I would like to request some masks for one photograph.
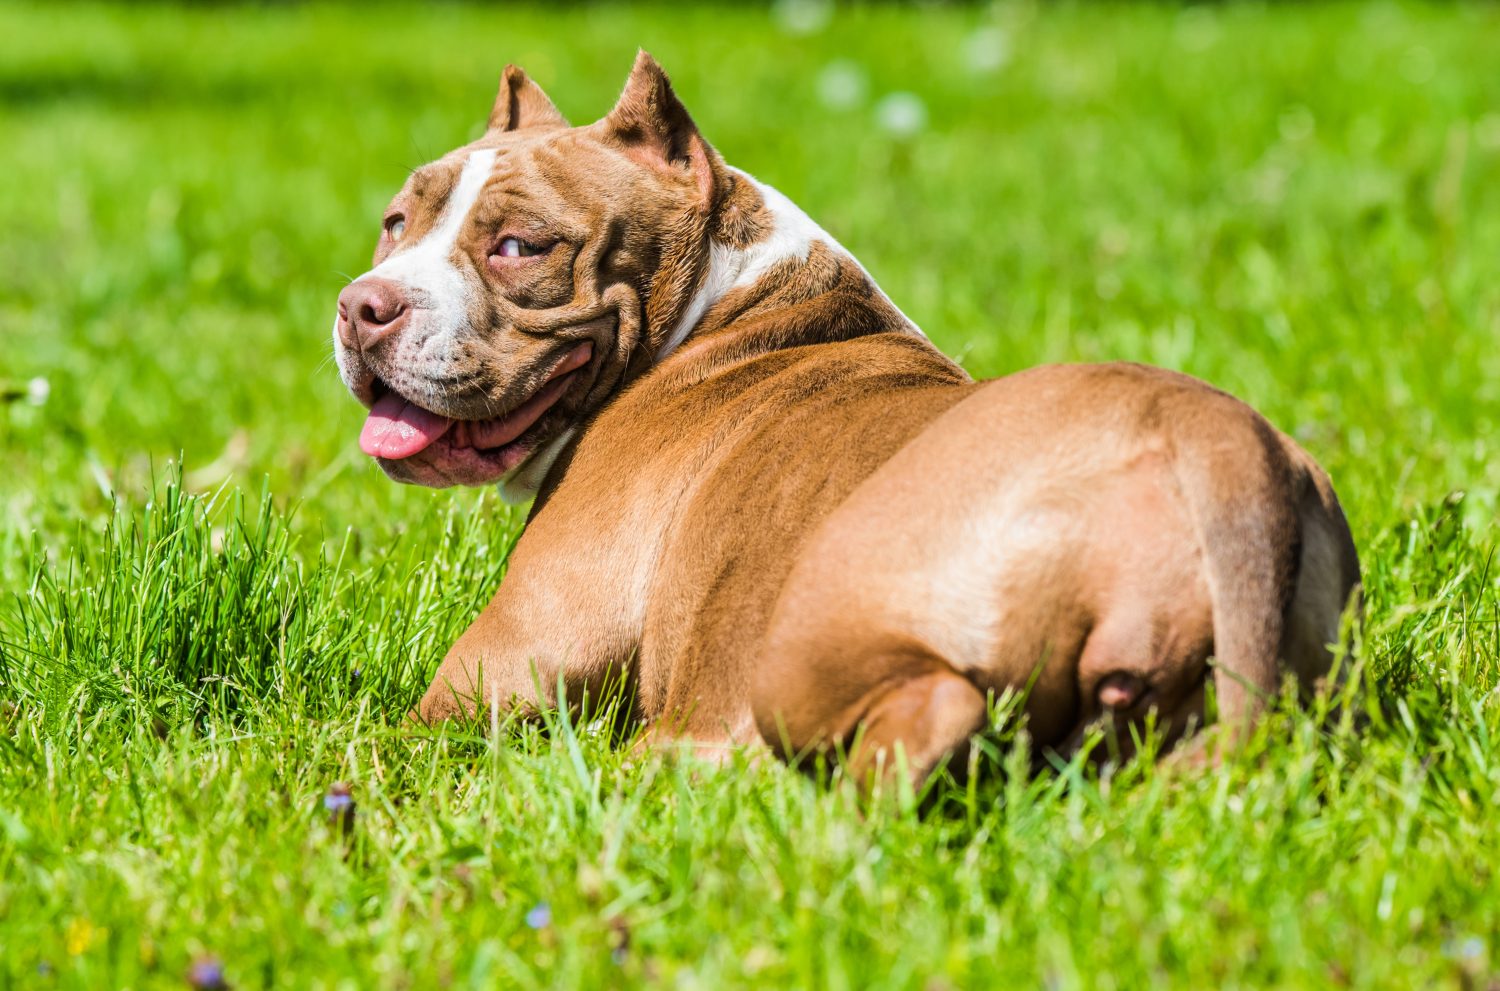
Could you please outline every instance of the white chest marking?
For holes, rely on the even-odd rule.
[[[534,497],[553,465],[577,430],[577,426],[570,426],[564,430],[497,482],[500,499],[508,504],[518,505]]]
[[[664,359],[688,338],[709,309],[732,290],[752,285],[776,265],[791,258],[806,262],[814,242],[821,241],[833,251],[852,260],[880,294],[885,295],[857,259],[784,194],[739,170],[732,170],[759,190],[773,225],[768,236],[744,249],[737,249],[711,241],[708,268],[702,283],[657,355],[657,361]],[[921,336],[921,330],[907,318],[913,329]]]

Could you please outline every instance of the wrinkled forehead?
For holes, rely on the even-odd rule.
[[[457,219],[483,220],[513,213],[560,226],[559,231],[579,233],[622,214],[650,218],[669,213],[680,192],[670,178],[629,158],[620,150],[601,140],[591,127],[489,134],[413,171],[395,202],[406,218],[406,242]]]
[[[493,174],[500,155],[511,148],[502,149],[498,142],[482,140],[456,149],[441,157],[413,170],[393,200],[393,206],[405,216],[408,235],[421,234],[433,227],[438,219],[462,198],[469,199],[470,205]]]
[[[399,195],[409,231],[430,228],[439,217],[460,210],[466,212],[482,194],[504,194],[528,201],[534,209],[555,210],[586,195],[598,174],[598,156],[610,154],[578,133],[580,128],[538,134],[492,133],[412,172]]]
[[[478,142],[458,149],[413,171],[395,198],[405,216],[409,234],[419,235],[432,227],[443,214],[452,212],[449,207],[464,210],[475,201],[496,170],[497,163],[504,149],[491,142]]]

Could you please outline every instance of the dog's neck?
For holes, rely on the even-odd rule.
[[[707,259],[694,283],[660,306],[672,312],[671,329],[646,367],[681,385],[704,381],[719,370],[748,358],[786,348],[843,340],[880,333],[899,333],[926,341],[924,333],[894,305],[855,258],[783,194],[740,171],[731,169],[731,218],[720,217],[708,239]],[[503,500],[521,503],[535,494],[578,431],[571,427],[499,486]]]
[[[710,235],[706,264],[695,288],[654,357],[658,366],[675,356],[674,364],[720,364],[712,358],[736,359],[771,350],[889,332],[925,338],[921,330],[892,303],[857,260],[785,195],[739,170],[728,170],[746,216],[733,240]]]

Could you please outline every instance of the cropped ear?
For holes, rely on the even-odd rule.
[[[663,69],[644,49],[638,54],[620,99],[607,116],[597,124],[607,141],[618,146],[629,156],[644,165],[664,172],[689,175],[695,180],[701,199],[700,208],[710,209],[724,183],[724,166],[721,159],[701,135],[687,110],[675,93]]]
[[[497,97],[488,119],[488,130],[493,131],[513,131],[530,128],[564,128],[570,125],[539,86],[529,79],[521,68],[512,64],[507,66],[503,72]]]

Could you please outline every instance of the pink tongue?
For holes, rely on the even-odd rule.
[[[447,432],[452,422],[447,418],[414,405],[395,393],[387,393],[374,403],[360,436],[360,448],[366,455],[393,460],[408,458],[424,450]]]

